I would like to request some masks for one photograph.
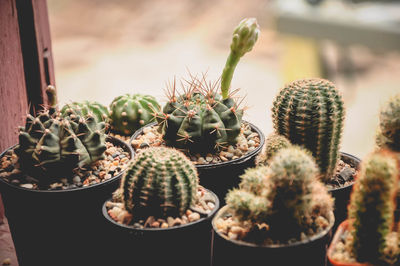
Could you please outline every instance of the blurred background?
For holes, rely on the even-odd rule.
[[[131,0],[48,0],[57,87],[61,104],[83,100],[96,100],[108,106],[115,96],[127,93],[142,93],[154,95],[161,102],[165,101],[163,90],[167,81],[175,78],[186,77],[189,69],[192,73],[208,72],[209,79],[217,79],[222,71],[228,53],[233,29],[244,17],[256,17],[261,28],[261,34],[252,52],[245,55],[237,67],[232,83],[233,88],[240,88],[249,109],[245,118],[258,126],[266,134],[272,133],[271,110],[272,103],[277,91],[286,83],[303,77],[323,77],[332,80],[342,92],[347,109],[345,126],[341,150],[363,158],[374,146],[374,136],[378,121],[379,108],[390,96],[400,92],[400,1],[300,0],[281,0],[277,1],[259,0],[234,1],[228,0],[153,0],[149,1]]]

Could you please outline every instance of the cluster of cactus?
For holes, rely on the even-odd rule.
[[[125,135],[131,135],[137,130],[147,124],[151,122],[154,118],[155,114],[160,108],[160,106],[154,97],[149,95],[135,94],[125,94],[115,98],[110,105],[110,111],[109,120],[112,130],[118,133]]]
[[[380,120],[380,125],[376,139],[376,142],[379,147],[384,147],[400,153],[400,93],[389,100],[382,109],[379,116]]]
[[[333,178],[340,155],[339,149],[344,121],[344,103],[337,89],[334,84],[326,80],[313,78],[295,81],[282,88],[274,101],[272,111],[273,125],[276,133],[285,137],[293,144],[299,145],[311,151],[319,167],[322,180],[326,183]]]
[[[200,79],[191,75],[191,79],[182,84],[183,93],[176,95],[176,82],[169,86],[168,95],[169,100],[162,110],[156,116],[160,131],[167,145],[179,148],[202,153],[218,149],[232,143],[236,142],[237,137],[240,133],[243,110],[239,108],[240,103],[234,100],[233,95],[236,92],[230,92],[230,86],[234,71],[241,57],[246,53],[251,51],[258,37],[259,32],[259,28],[255,18],[242,20],[235,30],[234,30],[230,53],[221,77],[221,82],[207,82],[204,74]],[[218,93],[219,85],[221,88],[221,94]]]
[[[34,117],[30,115],[27,116],[25,127],[20,127],[19,138],[19,142],[15,149],[15,153],[18,155],[20,164],[23,169],[28,169],[35,172],[44,179],[66,177],[71,174],[73,169],[86,166],[97,160],[103,158],[103,154],[106,149],[105,143],[104,122],[97,123],[93,115],[81,116],[77,114],[66,117],[64,117],[56,110],[55,101],[51,101],[51,106]],[[50,95],[55,93],[54,87],[50,87],[47,91]]]
[[[398,167],[395,158],[389,152],[380,150],[372,154],[364,162],[359,176],[351,194],[351,200],[348,209],[351,226],[350,226],[352,237],[351,246],[351,250],[358,262],[367,262],[381,265],[384,260],[388,263],[393,263],[394,258],[386,252],[388,250],[387,239],[388,235],[392,232],[394,225],[394,213],[396,206],[396,198],[398,177]]]
[[[62,109],[61,108],[61,112],[63,116],[78,115],[82,117],[84,117],[90,114],[91,115],[95,118],[97,122],[103,122],[107,123],[109,115],[109,113],[107,107],[95,101],[84,101],[82,102],[73,102],[69,104],[64,105]]]
[[[291,145],[290,141],[283,136],[273,133],[266,138],[265,143],[264,152],[260,157],[259,161],[258,162],[259,165],[268,165],[268,162],[272,159],[274,155],[282,149],[290,147]]]
[[[310,226],[312,217],[319,215],[329,219],[333,208],[333,200],[324,186],[318,179],[318,169],[313,158],[309,153],[297,146],[293,146],[281,150],[272,158],[268,166],[260,166],[254,169],[247,170],[241,177],[242,180],[238,189],[233,189],[227,194],[226,201],[230,209],[234,212],[234,216],[241,220],[249,220],[256,223],[265,223],[269,225],[270,237],[274,239],[286,240],[292,238],[298,238],[303,231],[307,231]]]
[[[195,201],[197,196],[198,178],[197,170],[191,161],[181,152],[171,148],[161,147],[151,147],[139,153],[132,163],[128,167],[122,179],[120,190],[121,192],[119,197],[123,200],[126,210],[136,219],[149,216],[164,217],[170,215],[182,215]]]

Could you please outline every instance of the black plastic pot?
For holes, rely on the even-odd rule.
[[[350,198],[350,196],[354,182],[349,185],[329,190],[329,191],[335,200],[335,207],[334,211],[335,219],[334,232],[338,225],[347,218],[347,208]],[[348,164],[357,170],[359,170],[360,165],[361,161],[360,159],[352,155],[347,153],[341,152],[341,157],[342,161]]]
[[[103,261],[108,263],[105,265],[116,265],[120,266],[129,265],[145,265],[149,266],[158,265],[172,265],[176,266],[185,265],[197,265],[201,266],[210,265],[211,257],[211,238],[212,236],[211,221],[219,207],[219,201],[217,196],[209,190],[215,198],[215,208],[208,216],[191,223],[166,229],[158,228],[150,228],[138,229],[115,222],[107,213],[106,202],[103,206],[103,215],[108,224],[108,228],[98,237],[103,237],[109,244],[104,251]]]
[[[101,207],[105,199],[118,188],[122,173],[101,183],[89,186],[66,190],[32,190],[15,186],[0,178],[0,189],[5,208],[5,212],[15,246],[20,266],[29,265],[97,265],[97,251],[101,244],[97,239],[105,223],[101,211]],[[135,154],[130,146],[118,139],[110,137],[106,139],[130,152],[132,159]],[[4,156],[6,150],[0,156]]]
[[[305,241],[298,242],[291,244],[286,244],[265,246],[261,246],[242,241],[230,240],[225,236],[221,234],[216,230],[215,221],[219,218],[227,214],[227,206],[221,208],[212,221],[213,231],[213,257],[212,266],[229,265],[229,266],[258,265],[292,265],[322,266],[326,264],[327,259],[326,254],[327,249],[332,233],[332,229],[334,222],[334,216],[332,212],[330,219],[330,226],[320,233]]]
[[[225,197],[228,190],[234,187],[237,187],[240,182],[240,176],[244,173],[245,169],[255,166],[255,160],[262,150],[265,140],[264,134],[254,125],[243,120],[244,123],[248,123],[254,132],[255,131],[259,136],[260,140],[260,145],[255,149],[243,156],[239,158],[225,162],[218,163],[214,164],[196,165],[199,175],[199,180],[201,185],[213,191],[218,197],[220,199],[221,205],[225,205]],[[144,128],[141,128],[132,135],[131,141],[135,139],[142,134]],[[151,123],[145,127],[150,127],[156,125],[156,123]]]

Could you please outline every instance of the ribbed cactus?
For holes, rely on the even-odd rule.
[[[269,166],[262,166],[250,171],[246,171],[244,175],[241,176],[242,180],[239,189],[235,189],[229,192],[226,199],[228,205],[234,212],[236,217],[242,220],[252,220],[259,223],[266,222],[270,227],[270,237],[274,239],[286,240],[292,238],[298,238],[302,231],[306,231],[310,226],[309,222],[312,216],[317,215],[324,215],[328,219],[327,215],[332,212],[333,206],[333,201],[327,190],[317,178],[318,169],[311,155],[310,155],[299,147],[295,146],[280,150],[271,160]]]
[[[284,137],[280,135],[273,133],[266,138],[264,152],[260,157],[260,159],[258,163],[262,165],[267,165],[268,163],[276,153],[277,153],[282,149],[290,147],[291,145],[290,141]]]
[[[106,149],[105,143],[104,122],[100,123],[96,122],[94,117],[90,115],[83,117],[76,115],[64,118],[58,111],[53,112],[56,108],[52,105],[50,109],[43,111],[36,117],[29,115],[27,117],[25,127],[20,127],[19,142],[14,151],[18,156],[21,167],[30,171],[37,173],[39,178],[45,179],[67,177],[72,174],[72,170],[76,168],[85,166],[99,159],[103,158],[103,154]]]
[[[382,147],[386,147],[394,151],[400,152],[400,93],[389,100],[383,107],[380,113],[380,126],[376,140],[378,146]]]
[[[197,171],[192,162],[181,152],[171,148],[159,147],[152,147],[141,151],[127,169],[121,181],[121,186],[124,204],[127,211],[136,219],[149,216],[163,217],[167,215],[182,215],[191,205],[195,201],[197,193],[198,179]]]
[[[221,85],[218,81],[214,82],[207,82],[204,74],[201,78],[191,75],[190,79],[182,83],[182,93],[176,96],[176,82],[169,86],[168,95],[169,100],[157,117],[161,132],[166,143],[171,146],[198,152],[205,153],[236,142],[236,139],[240,132],[243,109],[239,108],[240,103],[236,102],[232,96],[235,92],[229,93],[230,85],[234,71],[241,57],[252,49],[258,37],[259,29],[256,20],[252,18],[243,20],[235,30],[233,34],[233,38],[231,46],[231,51],[221,77]],[[221,88],[221,94],[217,93],[220,86]]]
[[[349,206],[349,216],[351,223],[351,232],[353,237],[351,245],[352,251],[358,262],[365,262],[376,263],[380,265],[379,261],[386,257],[385,251],[387,244],[387,236],[392,231],[394,223],[395,198],[396,196],[398,177],[399,172],[395,158],[387,152],[379,151],[371,155],[363,162],[360,174],[353,189]]]
[[[306,79],[295,81],[282,88],[274,101],[272,111],[273,125],[276,133],[284,136],[293,144],[299,145],[311,151],[319,167],[321,175],[321,179],[326,183],[333,177],[340,154],[339,150],[345,113],[343,100],[334,84],[329,81],[321,79]]]
[[[151,122],[154,118],[155,113],[159,111],[160,106],[154,97],[149,95],[135,94],[125,94],[115,98],[110,105],[110,121],[111,129],[118,133],[125,135],[131,135],[137,130],[143,126]]]
[[[84,101],[82,102],[73,102],[69,104],[64,105],[62,109],[61,108],[61,112],[63,116],[74,115],[78,115],[82,117],[83,117],[89,114],[95,117],[96,121],[99,122],[106,122],[107,124],[109,113],[107,107],[95,101],[92,102],[88,101]]]

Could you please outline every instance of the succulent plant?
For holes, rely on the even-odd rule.
[[[318,169],[312,156],[298,146],[293,146],[280,150],[271,160],[269,166],[260,166],[254,169],[246,171],[241,177],[242,181],[238,189],[231,190],[227,195],[226,199],[227,205],[234,211],[234,216],[242,220],[249,220],[259,223],[265,222],[270,226],[270,237],[282,240],[293,238],[298,238],[300,234],[310,226],[310,218],[316,215],[322,215],[329,219],[329,214],[333,208],[333,200],[324,186],[317,178]]]
[[[88,165],[97,160],[103,158],[103,154],[106,149],[105,143],[104,122],[98,124],[92,115],[88,115],[84,117],[77,115],[63,118],[60,113],[55,110],[54,101],[53,106],[40,113],[35,117],[27,115],[25,127],[20,127],[19,142],[15,149],[15,153],[18,155],[20,164],[22,168],[31,170],[38,174],[38,177],[42,179],[67,177],[71,174],[73,169]]]
[[[389,100],[383,107],[380,113],[380,127],[376,139],[378,146],[388,148],[394,151],[400,152],[400,93]]]
[[[282,88],[274,101],[272,111],[273,125],[276,133],[284,136],[293,144],[299,145],[311,151],[319,167],[322,180],[327,183],[334,175],[340,154],[339,149],[341,138],[345,111],[343,101],[337,89],[334,84],[326,80],[314,78],[294,81]]]
[[[260,157],[258,164],[263,165],[267,165],[274,155],[282,149],[290,147],[291,145],[290,141],[284,137],[280,135],[273,133],[266,138],[264,152]]]
[[[110,116],[109,114],[111,129],[118,133],[125,135],[131,135],[137,130],[147,124],[151,122],[154,118],[154,114],[159,110],[160,106],[154,97],[149,95],[135,94],[125,94],[115,98],[110,105]]]
[[[382,259],[386,257],[385,251],[387,246],[387,238],[390,232],[392,232],[394,224],[394,211],[396,207],[396,203],[395,199],[397,191],[398,174],[399,174],[396,160],[393,155],[386,151],[377,151],[369,156],[363,163],[360,174],[353,189],[349,206],[349,216],[351,223],[352,244],[351,242],[352,251],[358,262],[382,263]]]
[[[61,112],[63,116],[74,115],[78,115],[82,117],[86,116],[86,115],[90,114],[95,117],[96,121],[99,122],[106,122],[107,124],[109,113],[107,107],[95,101],[91,102],[89,101],[85,101],[81,102],[73,102],[69,104],[64,105],[62,109],[61,108]]]
[[[163,217],[167,215],[182,215],[194,202],[197,196],[198,177],[196,168],[190,160],[181,152],[171,148],[161,147],[152,147],[142,151],[128,167],[122,179],[121,184],[122,196],[125,208],[134,218],[138,219],[142,217],[150,216]]]
[[[176,81],[169,85],[168,96],[169,100],[161,112],[156,115],[160,130],[167,145],[196,152],[205,153],[236,142],[236,139],[240,132],[243,113],[243,109],[239,109],[240,103],[236,102],[232,96],[237,91],[229,92],[231,80],[233,76],[234,70],[240,59],[245,53],[250,51],[258,38],[259,30],[256,20],[253,18],[249,19],[244,19],[234,31],[233,36],[230,53],[221,77],[221,85],[219,81],[211,82],[207,82],[205,75],[199,78],[190,74],[190,79],[181,83],[183,92],[179,95],[176,95]],[[221,86],[221,95],[217,92]]]

